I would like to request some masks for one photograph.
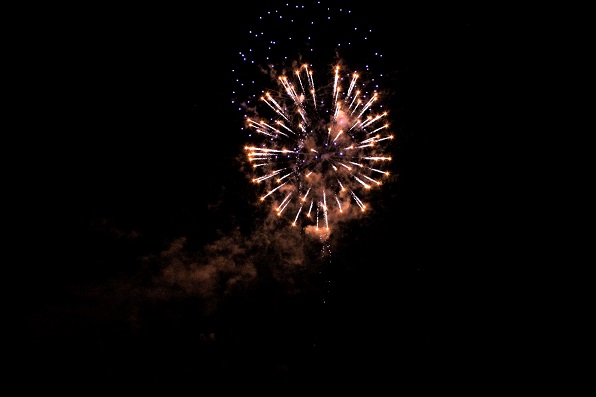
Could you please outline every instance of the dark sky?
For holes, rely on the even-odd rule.
[[[438,9],[392,8],[367,2],[361,18],[379,28],[393,95],[388,101],[396,137],[391,170],[397,177],[374,197],[374,210],[362,219],[346,224],[327,244],[268,221],[252,200],[257,196],[238,162],[244,143],[237,111],[231,106],[231,69],[236,66],[237,49],[243,47],[249,19],[261,14],[251,5],[212,4],[209,8],[98,9],[82,11],[38,38],[39,57],[47,66],[40,76],[41,102],[57,107],[49,129],[36,132],[30,155],[42,164],[27,182],[36,189],[21,223],[29,244],[20,256],[23,285],[16,297],[25,315],[20,369],[30,380],[61,389],[126,387],[141,391],[186,387],[199,396],[218,389],[290,390],[310,386],[340,388],[353,384],[396,388],[405,383],[429,387],[448,378],[454,383],[485,375],[483,365],[499,343],[492,314],[494,280],[499,254],[489,247],[488,227],[500,210],[482,205],[492,192],[482,165],[495,130],[484,114],[497,102],[487,92],[499,85],[498,69],[508,61],[501,58],[499,34],[508,35],[506,24],[495,23],[487,10],[442,7]]]

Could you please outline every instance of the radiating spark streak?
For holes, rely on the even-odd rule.
[[[343,132],[343,130],[340,130],[334,139],[333,141],[334,143]]]
[[[337,117],[341,109],[341,103],[339,102],[337,102],[335,106],[335,109],[333,119],[336,120],[337,120]]]
[[[269,92],[265,92],[265,97],[261,97],[262,100],[267,104],[274,110],[281,112],[283,115],[284,111],[284,110],[278,102],[273,98]]]
[[[375,156],[373,157],[364,157],[362,158],[366,160],[381,161],[389,161],[393,159],[390,157],[383,157]]]
[[[290,137],[287,134],[281,131],[273,126],[270,125],[264,122],[262,122],[259,124],[267,127],[273,131],[274,131],[287,137]]]
[[[253,147],[245,147],[245,150],[254,151],[266,152],[281,153],[292,153],[293,151],[286,149],[279,149],[263,148],[257,147],[251,146]]]
[[[355,122],[352,125],[350,129],[350,131],[356,127],[361,125],[362,123],[362,122],[358,117]]]
[[[291,83],[289,83],[286,76],[281,76],[279,79],[286,90],[287,94],[292,98],[295,103],[299,104],[298,97],[298,95],[294,89]]]
[[[280,182],[284,179],[293,174],[295,172],[291,172],[278,179],[278,182]]]
[[[307,124],[307,120],[305,116],[304,111],[303,109],[297,109],[297,111],[300,115],[302,118],[305,124],[306,122]]]
[[[353,176],[354,178],[355,179],[360,183],[367,189],[369,189],[372,187],[366,183],[362,180],[356,176]]]
[[[301,201],[305,202],[303,201],[306,201],[306,199],[311,189],[310,186],[308,189],[301,200]]]
[[[311,215],[311,213],[314,201],[312,199],[311,201],[308,212],[307,216],[310,217]]]
[[[350,106],[350,108],[355,104],[354,108],[352,109],[351,114],[355,114],[354,113],[361,103],[361,100],[357,98],[360,93],[360,91],[357,91],[355,96]]]
[[[346,97],[347,98],[349,98],[359,76],[358,73],[353,73],[352,79],[347,92]],[[359,92],[358,90],[357,95]]]
[[[361,175],[361,176],[371,181],[372,182],[378,184],[376,185],[381,185],[381,182],[378,181],[366,175],[362,174]]]
[[[338,197],[337,196],[336,194],[335,198],[340,212],[343,212],[341,203]]]
[[[282,122],[283,121],[279,120],[277,121],[276,122],[276,123],[291,133],[295,135],[296,135],[296,133]]]
[[[334,95],[333,100],[334,106],[335,106],[337,102],[337,98],[340,90],[338,86],[339,74],[339,66],[336,66],[335,71],[334,83],[333,88]]]
[[[372,171],[386,175],[387,175],[391,174],[387,171],[380,170],[375,168],[370,167],[366,167]]]
[[[313,99],[313,103],[316,110],[316,102],[317,104],[315,93],[315,89],[313,75],[312,71],[308,71],[308,66],[306,63],[304,66],[308,78],[310,89],[310,91]]]
[[[369,125],[383,117],[386,116],[386,112],[382,114],[374,117],[369,118],[366,122],[361,125],[361,128],[365,128]]]
[[[350,192],[352,196],[363,212],[366,208],[366,207],[354,192],[355,191],[350,190]]]
[[[251,119],[247,119],[247,124],[252,127],[255,128],[257,132],[273,137],[277,137],[275,135],[268,132],[262,128],[262,124],[260,122],[258,123]]]
[[[388,139],[391,140],[393,139],[393,135],[392,135],[385,137],[376,139],[376,142],[380,142]]]
[[[261,197],[261,200],[263,200],[270,195],[280,188],[288,183],[289,182],[286,182],[282,184],[269,191],[265,196]]]
[[[278,137],[274,134],[272,134],[263,130],[259,128],[256,129],[256,130],[259,134],[263,134],[274,138],[276,138]]]
[[[276,211],[278,216],[281,216],[283,212],[289,203],[289,202],[290,201],[286,202],[284,206]]]
[[[363,165],[355,162],[349,161],[348,162],[359,167],[363,167]]]
[[[272,153],[248,153],[249,161],[265,161],[269,162],[269,160],[274,158],[278,156],[277,155]]]
[[[277,209],[277,210],[278,215],[282,215],[281,214],[286,207],[290,200],[291,195],[292,197],[292,192],[289,192],[280,204]]]
[[[389,127],[389,124],[386,124],[368,133],[368,135],[370,135],[379,131],[383,129],[385,129]]]
[[[262,181],[270,178],[274,176],[283,171],[283,169],[280,169],[269,174],[262,176],[258,178],[252,180],[258,183]]]
[[[374,93],[373,97],[369,100],[363,108],[361,112],[359,113],[358,118],[360,118],[365,111],[372,105],[372,103],[376,101],[378,96],[377,93]]]
[[[300,71],[299,69],[295,71],[295,74],[299,82],[299,84],[301,88],[301,91],[304,95],[305,91],[305,88],[304,88],[302,80],[300,76]]]
[[[328,220],[328,212],[326,202],[326,194],[324,188],[322,193],[323,195],[323,209],[325,221],[326,227],[326,229],[329,229]]]
[[[288,135],[282,132],[278,129],[274,127],[263,121],[259,122],[258,123],[253,120],[249,119],[247,119],[247,123],[254,128],[259,132],[263,133],[270,136],[277,137],[276,135],[272,135],[264,129],[268,129],[284,136],[289,137]]]
[[[298,219],[303,207],[303,205],[301,205],[298,210],[295,216],[294,220],[292,224],[294,226],[296,226]]]

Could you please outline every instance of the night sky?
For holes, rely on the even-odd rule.
[[[372,210],[359,220],[345,223],[326,244],[280,223],[271,224],[256,200],[257,194],[242,168],[243,124],[231,100],[234,87],[231,74],[251,19],[267,10],[284,6],[212,4],[212,8],[88,9],[38,38],[39,59],[48,64],[40,79],[43,93],[39,101],[58,108],[51,118],[52,127],[37,132],[29,154],[40,163],[27,181],[27,208],[20,222],[27,243],[18,256],[22,285],[16,297],[24,317],[19,367],[30,383],[58,390],[189,390],[194,396],[234,390],[276,391],[282,396],[298,390],[349,390],[354,385],[395,390],[406,384],[426,389],[491,376],[490,359],[499,344],[494,317],[493,277],[501,259],[489,240],[487,224],[499,216],[499,209],[483,204],[494,193],[481,166],[491,140],[497,138],[484,114],[495,101],[485,92],[499,84],[498,27],[485,11],[458,8],[416,9],[403,6],[389,9],[381,2],[364,2],[351,8],[362,12],[362,20],[378,27],[392,96],[384,102],[392,113],[392,180],[371,197]]]

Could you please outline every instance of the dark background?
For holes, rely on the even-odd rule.
[[[19,370],[33,382],[60,388],[117,388],[196,388],[196,393],[241,387],[265,390],[273,386],[289,390],[309,386],[337,388],[354,385],[399,388],[401,384],[414,384],[425,390],[446,383],[469,386],[471,379],[491,379],[495,373],[506,373],[517,364],[507,355],[507,341],[516,340],[514,326],[501,320],[514,288],[501,283],[503,270],[511,266],[506,257],[507,231],[497,228],[508,198],[496,188],[496,178],[502,178],[492,160],[503,134],[494,108],[505,111],[502,92],[517,57],[505,48],[517,24],[492,11],[460,7],[418,8],[378,6],[378,25],[387,35],[388,61],[397,73],[389,106],[398,117],[393,169],[400,178],[381,192],[378,211],[352,227],[333,248],[332,261],[317,264],[317,272],[305,272],[304,292],[293,296],[266,274],[250,292],[226,298],[216,313],[203,314],[199,297],[137,301],[137,329],[124,320],[129,314],[110,297],[86,294],[85,290],[98,290],[111,279],[134,279],[147,270],[138,258],[166,250],[171,240],[185,235],[190,250],[201,251],[202,246],[237,228],[248,233],[253,226],[250,186],[235,161],[243,143],[230,101],[232,59],[245,31],[244,20],[257,13],[254,5],[213,4],[208,8],[85,9],[57,22],[34,38],[38,61],[45,65],[39,75],[39,115],[49,108],[46,127],[32,134],[27,157],[39,164],[24,184],[29,194],[23,195],[19,234],[29,243],[19,251],[19,306],[24,314]],[[143,238],[126,238],[133,231]]]

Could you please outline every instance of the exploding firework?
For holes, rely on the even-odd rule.
[[[376,91],[369,92],[359,84],[359,74],[355,72],[344,76],[339,65],[334,66],[331,82],[319,89],[311,65],[303,64],[289,75],[283,74],[278,77],[280,90],[266,92],[260,99],[272,115],[268,118],[246,118],[247,126],[255,130],[263,139],[261,143],[245,147],[247,157],[256,173],[253,182],[266,185],[260,200],[271,202],[277,215],[288,213],[294,225],[306,223],[329,231],[329,218],[352,211],[352,206],[356,205],[359,211],[364,212],[367,207],[358,192],[379,186],[390,172],[383,170],[383,164],[392,158],[383,154],[386,141],[393,139],[389,127],[387,111],[378,111],[375,105],[381,99]]]
[[[239,100],[249,138],[244,148],[246,159],[251,165],[250,177],[258,187],[261,201],[278,216],[289,220],[291,225],[305,227],[320,233],[328,233],[333,223],[358,217],[368,209],[369,189],[379,188],[388,178],[389,144],[393,138],[389,120],[389,112],[383,106],[384,95],[368,67],[382,57],[378,51],[371,51],[369,37],[373,31],[354,27],[345,32],[337,31],[330,21],[340,20],[339,27],[346,29],[345,17],[352,15],[349,10],[323,8],[318,4],[312,9],[299,8],[288,10],[289,17],[285,17],[281,11],[269,12],[250,33],[255,42],[251,49],[240,51],[241,59],[267,80],[257,82],[259,76],[235,77],[245,91],[244,82],[256,91],[246,100]],[[340,56],[340,47],[342,54],[350,54],[368,62],[360,70],[350,70]],[[288,32],[285,40],[271,37],[266,29],[277,33]],[[289,61],[281,50],[295,51],[297,61]],[[306,56],[320,61],[323,69],[314,70],[317,65],[304,61]],[[304,27],[316,27],[312,33]],[[319,46],[325,47],[327,51],[319,50]]]

